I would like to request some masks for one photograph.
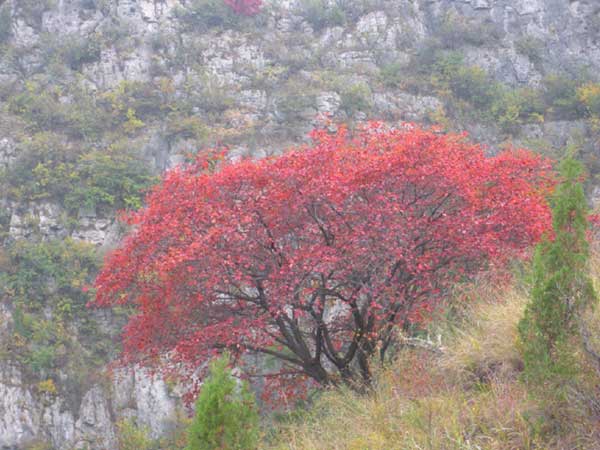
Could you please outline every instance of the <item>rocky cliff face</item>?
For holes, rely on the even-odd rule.
[[[181,162],[197,149],[208,146],[227,146],[231,158],[270,155],[307,140],[306,133],[325,117],[354,124],[370,118],[391,122],[416,121],[469,132],[478,140],[490,144],[490,151],[508,143],[523,144],[557,157],[567,145],[577,149],[595,174],[600,96],[596,76],[600,68],[600,4],[594,0],[327,0],[270,1],[256,18],[236,17],[215,0],[6,0],[0,7],[0,269],[0,316],[0,448],[117,449],[117,421],[133,417],[156,438],[172,430],[182,410],[179,396],[162,380],[139,368],[104,376],[102,366],[115,356],[122,315],[104,316],[81,308],[87,299],[76,292],[93,277],[94,267],[81,270],[90,253],[99,254],[117,243],[122,232],[114,211],[140,205],[139,189],[152,184],[153,176]]]

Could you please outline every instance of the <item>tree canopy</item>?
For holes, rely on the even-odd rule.
[[[391,129],[379,123],[373,123],[352,134],[343,126],[333,133],[321,129],[312,133],[314,146],[291,150],[282,156],[256,161],[247,160],[224,164],[210,171],[206,159],[170,171],[146,199],[148,205],[130,218],[133,230],[118,249],[108,256],[96,282],[97,294],[94,306],[133,305],[137,310],[124,331],[124,360],[154,362],[166,355],[179,368],[197,369],[215,354],[227,350],[235,357],[249,354],[272,355],[282,363],[271,373],[289,381],[295,376],[312,379],[321,384],[368,385],[372,375],[371,361],[374,354],[383,358],[395,340],[397,326],[407,329],[422,318],[447,292],[448,287],[486,267],[503,264],[509,256],[520,256],[550,228],[551,218],[545,196],[551,185],[548,162],[524,150],[510,150],[488,158],[480,146],[468,143],[464,135],[445,135],[410,125]]]

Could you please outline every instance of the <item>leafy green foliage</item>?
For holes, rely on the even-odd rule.
[[[91,281],[98,267],[98,260],[94,248],[89,244],[67,239],[63,241],[51,241],[38,243],[21,240],[14,242],[8,249],[8,258],[3,271],[0,275],[0,282],[5,294],[34,310],[47,306],[54,306],[60,304],[63,299],[67,298],[72,302],[73,308],[83,308],[91,296],[82,291],[83,286]]]
[[[101,53],[101,43],[97,36],[86,37],[80,36],[67,36],[65,39],[65,43],[61,50],[62,56],[69,67],[74,70],[80,70],[84,64],[96,62],[100,59]]]
[[[184,7],[180,7],[175,10],[175,14],[188,28],[199,31],[205,31],[213,28],[230,27],[235,26],[237,29],[245,24],[252,23],[254,19],[253,14],[248,15],[236,12],[232,7],[227,5],[223,0],[193,0]]]
[[[573,339],[577,334],[577,321],[581,310],[596,300],[596,295],[591,281],[587,273],[587,264],[589,257],[588,243],[586,238],[588,210],[583,188],[580,182],[583,168],[579,162],[569,158],[563,162],[561,169],[563,180],[556,190],[553,201],[553,219],[554,239],[545,241],[538,245],[533,262],[533,288],[530,302],[519,325],[519,330],[525,365],[525,374],[527,381],[539,386],[547,386],[548,381],[558,386],[573,376],[577,368],[573,358]]]
[[[23,118],[28,122],[28,128],[33,132],[63,130],[68,136],[78,139],[96,139],[104,132],[112,128],[121,121],[126,120],[107,108],[100,108],[92,94],[82,87],[77,85],[73,86],[67,91],[56,85],[33,81],[27,81],[23,89],[13,94],[9,99],[8,104],[10,112]],[[70,101],[66,103],[60,100],[66,96],[70,97]]]
[[[445,15],[439,26],[439,39],[442,46],[449,49],[455,49],[465,45],[484,46],[498,41],[501,37],[502,32],[493,22],[483,23],[474,20],[470,20],[466,17],[458,14],[453,11]]]
[[[491,103],[494,95],[493,88],[490,78],[484,70],[476,66],[469,66],[465,65],[462,55],[456,52],[451,52],[447,54],[439,57],[434,64],[434,69],[433,82],[443,89],[447,89],[457,98],[468,102],[477,108],[487,108]]]
[[[35,373],[39,373],[45,370],[53,367],[55,362],[55,351],[53,346],[43,345],[38,348],[32,350],[29,354],[27,360],[29,366]]]
[[[539,92],[529,88],[514,89],[503,89],[499,86],[498,94],[491,103],[489,111],[493,119],[504,132],[514,133],[518,132],[518,127],[526,123],[543,121],[545,109]]]
[[[151,450],[153,447],[153,440],[149,437],[150,431],[147,427],[139,426],[131,419],[124,419],[117,423],[118,434],[119,450]]]
[[[100,208],[121,209],[139,209],[142,205],[142,198],[144,191],[153,183],[154,179],[149,173],[147,166],[140,158],[116,146],[101,151],[94,151],[80,156],[71,175],[72,187],[65,197],[65,206],[72,211],[76,211],[82,206],[92,209]]]
[[[75,155],[61,136],[50,132],[35,133],[29,140],[22,143],[17,161],[5,175],[5,180],[9,187],[8,192],[11,197],[18,200],[38,200],[50,197],[60,198],[65,195],[69,188],[68,180],[70,171],[73,167]]]
[[[344,11],[339,5],[330,3],[325,0],[301,0],[298,4],[300,11],[300,13],[304,18],[312,27],[315,31],[319,31],[327,27],[344,25],[347,19]]]
[[[80,207],[106,209],[139,209],[144,191],[154,182],[147,166],[139,156],[117,144],[103,150],[92,150],[87,153],[79,154],[58,135],[46,131],[34,135],[30,140],[24,143],[14,166],[4,175],[9,188],[9,194],[14,198],[20,200],[37,200],[49,198],[63,202],[69,213],[76,215]]]
[[[532,62],[536,63],[541,61],[541,53],[543,49],[544,45],[543,41],[537,38],[529,36],[525,36],[515,41],[515,50],[519,53],[529,58]]]
[[[38,130],[48,130],[60,128],[65,125],[64,117],[60,108],[56,108],[59,103],[60,89],[56,87],[41,86],[40,84],[32,81],[27,81],[22,91],[17,93],[10,98],[8,104],[10,113],[22,116]]]
[[[153,439],[151,436],[151,429],[147,426],[138,423],[132,418],[118,420],[117,425],[118,450],[175,450],[185,448],[186,436],[185,429],[190,421],[187,417],[182,416],[182,412],[178,410],[175,426],[171,431],[164,435],[159,439]]]
[[[84,287],[91,282],[97,270],[99,259],[94,247],[86,243],[68,239],[36,242],[21,240],[7,243],[0,257],[0,295],[13,310],[12,338],[7,344],[4,355],[9,360],[19,362],[26,373],[39,381],[52,377],[58,384],[58,388],[62,393],[66,383],[69,387],[64,392],[75,399],[91,381],[98,378],[98,370],[115,350],[111,335],[99,328],[93,315],[85,306],[93,294],[85,291]],[[120,317],[115,313],[114,321]]]
[[[585,111],[583,106],[579,101],[577,95],[577,88],[580,83],[574,78],[556,74],[552,74],[543,79],[543,97],[550,113],[565,119],[576,119],[582,117]]]
[[[204,383],[196,404],[196,415],[188,431],[188,444],[185,450],[213,450],[226,448],[233,450],[251,450],[257,448],[259,436],[258,431],[258,424],[259,418],[253,394],[245,383],[239,384],[228,369],[229,358],[225,356],[211,363],[210,375]]]
[[[371,89],[369,87],[366,83],[356,83],[348,86],[342,87],[340,94],[341,103],[340,108],[346,112],[350,116],[360,111],[363,112],[369,112],[373,106]]]
[[[400,87],[404,84],[404,79],[406,75],[402,73],[402,69],[404,65],[401,62],[395,61],[385,65],[381,69],[380,74],[380,78],[384,85],[388,87]]]
[[[577,95],[578,99],[582,104],[585,108],[588,114],[592,117],[599,118],[600,116],[600,83],[590,83],[592,82],[584,84],[577,89]]]

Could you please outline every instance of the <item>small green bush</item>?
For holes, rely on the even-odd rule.
[[[50,369],[54,366],[55,356],[55,351],[53,347],[49,346],[43,346],[39,348],[34,350],[29,354],[28,359],[28,364],[32,371],[39,373],[45,370]]]
[[[490,107],[491,119],[504,131],[510,133],[516,133],[522,124],[532,122],[543,122],[545,109],[541,96],[539,92],[529,88],[517,89],[511,89],[501,86],[497,86],[497,94]]]
[[[187,116],[173,112],[169,114],[167,118],[166,132],[165,137],[170,140],[175,138],[179,138],[201,140],[207,137],[208,133],[208,127],[198,116]]]
[[[254,397],[245,383],[239,384],[228,369],[229,357],[225,356],[211,363],[209,376],[204,383],[200,394],[197,400],[195,417],[188,431],[188,444],[185,450],[215,450],[219,449],[242,450],[252,450],[258,448],[259,436],[258,428],[259,418]]]
[[[352,116],[357,112],[369,112],[373,106],[372,96],[372,92],[370,88],[366,83],[360,82],[342,88],[340,94],[341,103],[340,104],[340,108],[345,111],[348,116]]]
[[[404,65],[400,62],[393,62],[383,66],[380,71],[380,78],[384,85],[388,87],[397,88],[402,86],[406,80],[406,76],[403,72]]]
[[[70,215],[76,215],[80,208],[107,210],[122,209],[138,209],[141,205],[144,191],[155,182],[147,164],[137,154],[117,143],[104,150],[93,150],[83,154],[75,153],[83,149],[67,145],[61,136],[47,132],[35,134],[32,139],[22,144],[18,158],[12,168],[5,175],[9,195],[16,200],[39,200],[49,198],[63,202]]]
[[[141,120],[145,120],[150,117],[162,115],[167,110],[171,109],[170,100],[170,96],[163,95],[159,87],[151,83],[145,83],[137,81],[126,81],[121,82],[118,86],[102,95],[99,104],[110,111],[115,122],[122,124],[128,120],[127,116],[130,110],[134,112]]]
[[[80,70],[84,64],[96,62],[101,58],[101,43],[97,36],[90,36],[86,37],[80,36],[64,36],[64,44],[60,51],[65,62],[72,70]]]
[[[449,12],[443,19],[438,28],[438,36],[441,46],[448,49],[457,49],[465,45],[472,45],[478,47],[492,44],[498,41],[501,37],[502,31],[492,22],[481,23],[458,14],[454,12]]]
[[[9,111],[14,114],[22,117],[30,123],[34,129],[39,131],[48,130],[54,130],[62,128],[67,124],[63,112],[63,108],[58,100],[63,93],[59,87],[45,86],[33,81],[27,81],[23,90],[12,95],[8,101]]]
[[[596,118],[600,117],[600,83],[589,82],[581,86],[577,90],[577,96],[579,101],[583,105],[590,116]]]
[[[93,315],[85,306],[92,297],[92,292],[85,292],[84,287],[91,284],[99,266],[99,258],[94,247],[88,243],[67,239],[37,242],[26,240],[10,241],[6,244],[0,271],[0,298],[9,299],[13,306],[13,338],[8,346],[8,358],[20,362],[27,375],[40,382],[50,376],[56,380],[64,380],[65,373],[69,379],[68,392],[75,396],[81,394],[93,373],[115,354],[114,338],[99,328]]]
[[[150,431],[148,427],[138,426],[133,419],[123,419],[117,423],[119,450],[150,450],[154,448],[154,441],[149,437]]]
[[[523,55],[529,58],[532,62],[536,63],[541,61],[541,53],[545,44],[539,39],[529,36],[525,36],[515,41],[515,49],[518,53]]]
[[[200,30],[207,30],[212,28],[229,26],[242,19],[230,9],[222,0],[193,0],[187,4],[185,8],[180,7],[175,10],[176,15],[184,24],[193,29]]]
[[[316,110],[316,101],[315,97],[312,93],[299,91],[285,93],[285,95],[277,99],[276,103],[278,112],[282,113],[285,117],[286,121],[290,121],[301,120],[304,112],[312,108]]]
[[[562,119],[576,119],[584,116],[585,112],[585,108],[578,99],[577,90],[580,83],[573,78],[557,74],[552,74],[543,79],[543,97],[547,107],[553,115],[557,116]]]
[[[82,207],[89,209],[140,209],[144,192],[154,181],[154,177],[150,174],[146,164],[136,155],[117,146],[113,146],[107,149],[95,151],[81,155],[74,166],[71,176],[71,188],[64,198],[65,207],[74,214]]]
[[[13,314],[13,322],[14,332],[26,339],[31,337],[33,332],[33,325],[34,319],[32,315],[23,311],[23,306],[20,302],[16,302]]]
[[[315,31],[319,31],[327,27],[336,26],[343,26],[346,22],[346,17],[343,9],[336,4],[331,4],[325,0],[301,0],[298,4],[300,14],[312,27]]]
[[[17,200],[39,200],[51,197],[62,199],[71,188],[70,178],[76,157],[73,150],[60,135],[49,132],[34,133],[31,138],[20,145],[18,156],[11,170],[6,172],[5,179],[8,186],[8,192],[11,197]]]
[[[89,294],[83,292],[82,288],[85,284],[90,283],[97,270],[99,262],[93,246],[86,243],[67,239],[62,241],[56,240],[37,243],[23,240],[17,241],[8,246],[9,270],[0,274],[0,294],[9,294],[11,298],[23,306],[22,317],[25,325],[25,308],[29,310],[40,310],[45,306],[54,306],[62,299],[67,298],[71,299],[75,307],[82,309],[90,299]]]
[[[494,98],[497,94],[496,90],[497,86],[486,72],[481,68],[477,66],[469,66],[464,63],[462,54],[458,52],[442,53],[436,52],[434,59],[434,63],[432,69],[432,81],[434,86],[442,96],[449,92],[456,98],[467,102],[476,108],[485,110],[490,106]]]

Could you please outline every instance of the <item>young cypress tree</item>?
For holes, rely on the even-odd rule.
[[[213,450],[217,449],[240,450],[251,450],[257,448],[259,436],[258,429],[259,418],[254,395],[250,392],[247,383],[239,383],[232,375],[228,366],[229,360],[228,356],[224,356],[211,363],[209,376],[204,383],[200,394],[196,402],[196,408],[195,417],[188,430],[188,442],[186,450]]]
[[[533,261],[533,286],[531,300],[519,325],[519,331],[525,366],[525,377],[528,382],[544,386],[546,382],[567,379],[578,369],[574,359],[574,348],[569,345],[578,334],[578,319],[580,312],[596,298],[592,284],[587,272],[587,264],[589,257],[589,246],[586,238],[588,209],[582,185],[580,181],[583,171],[582,164],[569,157],[561,165],[562,182],[557,186],[553,199],[553,220],[554,238],[543,241],[536,249]]]

